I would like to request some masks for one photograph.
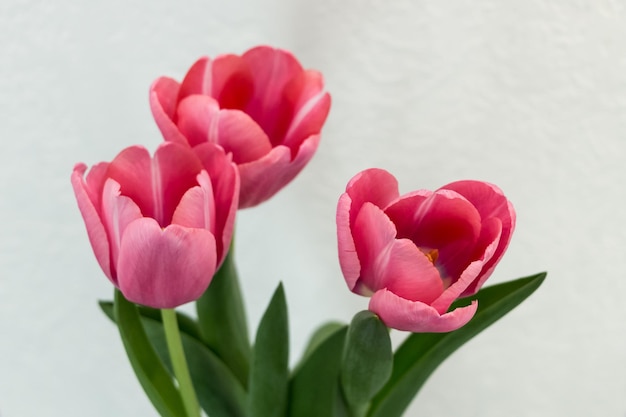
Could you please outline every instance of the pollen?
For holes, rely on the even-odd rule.
[[[424,252],[426,256],[433,265],[435,264],[439,256],[439,252],[437,249],[433,249],[426,252]]]

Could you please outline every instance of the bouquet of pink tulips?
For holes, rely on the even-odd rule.
[[[368,310],[357,312],[350,324],[326,323],[315,330],[301,359],[293,369],[289,369],[288,315],[284,290],[279,283],[251,343],[233,255],[233,233],[237,210],[255,206],[272,197],[301,171],[315,153],[331,101],[319,72],[304,69],[289,52],[261,46],[242,54],[198,59],[181,82],[163,76],[155,81],[150,90],[150,107],[165,140],[152,155],[140,145],[123,149],[111,162],[75,166],[71,181],[97,262],[116,289],[113,302],[101,302],[102,309],[118,326],[128,357],[142,387],[161,417],[199,417],[203,411],[210,417],[365,417],[399,417],[436,367],[465,342],[520,304],[542,283],[545,273],[481,289],[506,251],[515,226],[515,210],[499,188],[490,183],[468,180],[453,182],[434,191],[420,190],[401,195],[394,175],[380,169],[369,169],[355,175],[338,200],[336,219],[339,263],[349,290],[371,298]],[[389,336],[389,328],[412,332],[394,352]],[[197,318],[176,311],[175,307],[195,302]]]

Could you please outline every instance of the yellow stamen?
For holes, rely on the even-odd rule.
[[[439,255],[439,251],[437,249],[433,249],[425,253],[426,256],[432,264],[435,264],[437,260]]]

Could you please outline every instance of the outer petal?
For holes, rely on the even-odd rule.
[[[224,151],[220,146],[208,143],[195,147],[194,151],[201,161],[211,181],[215,203],[216,210],[215,225],[215,231],[218,260],[218,267],[220,266],[229,248],[233,233],[235,217],[239,202],[240,188],[240,178],[238,172],[237,167],[229,156],[225,155]]]
[[[296,177],[313,156],[320,140],[319,135],[313,135],[304,141],[296,157],[292,161],[290,149],[283,146],[278,146],[262,158],[258,160],[238,165],[241,180],[241,187],[239,208],[253,207],[270,198]]]
[[[186,138],[180,132],[175,123],[176,108],[178,100],[180,85],[177,81],[167,77],[161,77],[156,80],[150,88],[149,99],[151,111],[156,122],[166,141],[178,142],[183,144],[187,143]]]
[[[216,270],[216,257],[214,236],[207,230],[186,228],[176,225],[171,225],[162,230],[157,222],[149,218],[142,218],[131,223],[127,228],[122,238],[121,250],[118,265],[118,281],[120,290],[131,301],[155,308],[173,308],[199,298],[207,288]]]
[[[90,197],[83,178],[87,168],[85,164],[77,164],[74,168],[71,178],[72,185],[78,205],[86,227],[88,236],[90,242],[98,263],[107,277],[115,284],[110,262],[110,249],[106,232],[98,211]]]
[[[284,98],[283,91],[289,82],[303,71],[301,66],[291,53],[283,50],[262,46],[250,50],[243,54],[242,58],[252,70],[252,74],[254,78],[254,93],[245,110],[262,128],[275,146],[281,143],[288,128],[295,111],[295,103]]]
[[[431,304],[441,313],[446,312],[452,302],[461,296],[471,295],[477,291],[475,288],[484,281],[480,275],[485,263],[490,260],[494,253],[498,244],[499,228],[497,223],[494,223],[491,231],[487,234],[491,239],[491,243],[487,245],[479,259],[473,262],[463,271],[458,280],[445,290],[443,294]]]
[[[324,84],[322,75],[318,71],[308,70],[301,73],[289,82],[285,88],[284,95],[284,100],[291,103],[295,111],[282,144],[293,148],[297,148],[303,139],[311,135],[320,133],[329,111],[331,102],[330,95],[323,91]]]
[[[207,95],[211,96],[212,86],[212,63],[209,57],[200,57],[190,68],[181,83],[179,93],[176,101],[179,102],[186,97],[193,94]]]
[[[314,134],[319,134],[330,110],[331,100],[329,93],[321,92],[308,100],[294,115],[291,122],[282,144],[296,150],[300,145],[302,140]]]
[[[493,217],[499,218],[502,224],[502,229],[500,241],[492,258],[484,266],[480,276],[489,277],[502,257],[508,246],[514,230],[516,221],[516,214],[512,205],[504,195],[501,189],[494,185],[486,182],[467,180],[450,183],[441,188],[453,190],[462,195],[476,207],[481,216],[484,221]]]
[[[351,208],[350,223],[353,224],[355,216],[362,205],[366,202],[370,202],[383,209],[390,203],[399,197],[398,184],[394,176],[385,170],[372,168],[363,171],[354,176],[349,182],[346,188],[346,192],[353,201]]]
[[[361,268],[359,259],[357,255],[355,244],[353,239],[350,224],[350,210],[352,203],[350,196],[346,192],[340,196],[338,203],[336,217],[338,248],[339,261],[341,269],[349,289],[353,291],[361,272]]]
[[[235,109],[244,110],[254,93],[254,68],[250,68],[248,64],[239,56],[229,54],[216,57],[213,62],[211,75],[212,79],[211,86],[211,96],[217,99],[222,109]]]
[[[478,306],[477,301],[473,301],[469,306],[458,308],[449,313],[439,314],[436,309],[422,302],[415,302],[404,299],[394,294],[390,291],[384,289],[375,293],[372,297],[369,304],[369,310],[378,315],[387,326],[395,329],[419,333],[433,332],[437,333],[453,331],[463,326],[469,322],[476,312]]]
[[[114,267],[117,265],[121,243],[121,239],[127,226],[132,222],[142,217],[139,207],[128,197],[120,195],[120,186],[114,179],[107,179],[104,187],[102,201],[102,220],[108,234],[110,249],[110,256],[111,262]],[[117,279],[115,271],[113,269],[113,280]]]

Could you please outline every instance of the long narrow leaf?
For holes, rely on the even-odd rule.
[[[137,307],[132,303],[126,300],[119,290],[116,290],[114,311],[120,334],[130,362],[137,377],[148,397],[162,417],[186,417],[180,394],[170,374],[153,348],[143,327]]]
[[[546,273],[541,273],[529,277],[523,278],[484,288],[472,297],[454,302],[453,308],[468,304],[470,299],[478,299],[478,311],[470,322],[458,330],[448,333],[432,333],[414,334],[408,337],[395,353],[393,371],[390,379],[373,401],[367,417],[400,417],[432,372],[452,353],[469,340],[517,306],[535,291],[545,279]]]
[[[196,301],[199,326],[203,342],[214,351],[231,370],[245,388],[247,386],[251,349],[248,334],[246,317],[233,256],[233,247],[230,251],[221,267],[217,272],[208,288],[201,298]]]
[[[211,417],[245,417],[246,394],[242,386],[222,361],[199,340],[199,336],[196,332],[197,326],[191,318],[177,311],[177,317],[180,323],[181,337],[193,383],[201,406]],[[152,344],[156,353],[161,359],[171,374],[171,366],[164,331],[160,315],[152,314],[157,310],[139,307],[141,322],[145,330],[146,335]],[[115,322],[112,303],[100,301],[100,305],[105,314]]]
[[[249,395],[249,416],[254,417],[284,417],[287,406],[289,371],[289,342],[287,305],[282,284],[279,285],[261,321],[257,332],[250,372]]]

